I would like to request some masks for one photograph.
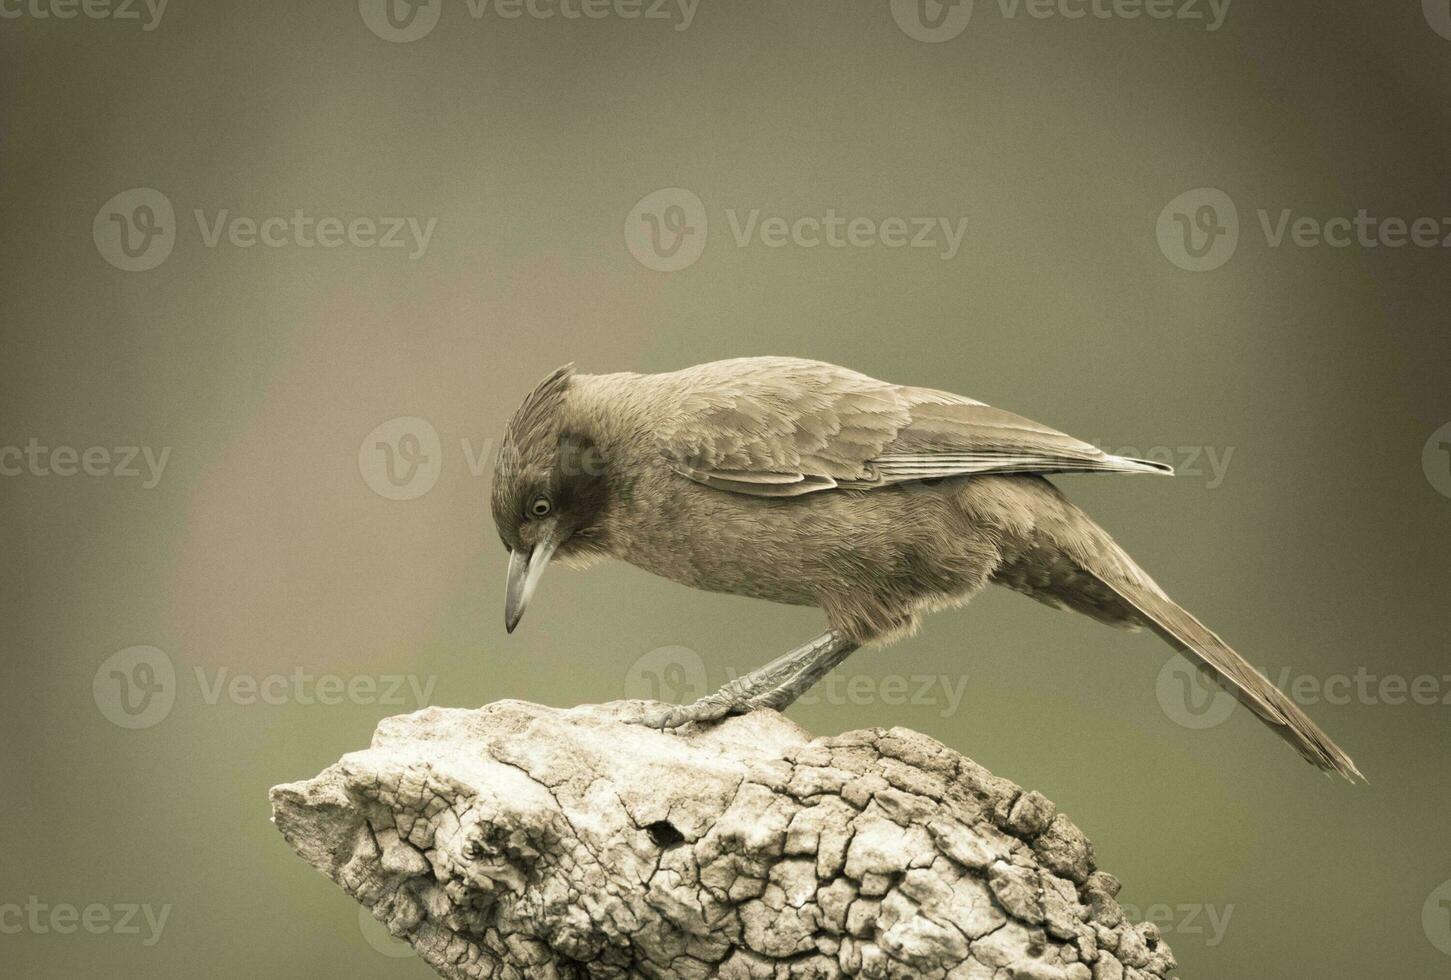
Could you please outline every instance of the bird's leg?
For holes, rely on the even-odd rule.
[[[846,640],[834,631],[827,632],[749,676],[759,673],[764,675],[760,684],[754,687],[749,702],[749,711],[759,707],[782,711],[798,699],[860,647],[857,643]],[[789,663],[779,666],[789,658]]]
[[[785,709],[858,648],[858,644],[846,639],[834,630],[829,630],[816,638],[761,667],[728,683],[715,692],[687,705],[666,706],[648,711],[640,720],[642,724],[658,728],[673,728],[691,722],[711,721],[733,714],[739,714],[760,708]]]

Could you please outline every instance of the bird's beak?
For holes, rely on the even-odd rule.
[[[506,630],[511,634],[520,620],[535,590],[544,570],[559,544],[555,527],[551,525],[541,535],[537,544],[530,548],[522,547],[511,551],[508,567],[506,592],[505,619]]]

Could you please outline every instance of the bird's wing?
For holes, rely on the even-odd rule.
[[[787,358],[747,358],[704,365],[675,375],[682,386],[678,410],[656,435],[661,452],[680,474],[712,488],[758,496],[794,496],[838,487],[864,489],[921,479],[991,473],[1116,472],[1165,472],[1165,465],[1107,455],[1092,445],[1007,412],[946,392],[888,384],[831,364]]]
[[[900,388],[911,415],[911,422],[883,452],[871,460],[871,485],[884,485],[908,480],[975,474],[1101,472],[1124,473],[1173,473],[1167,464],[1110,455],[1098,447],[1026,418],[961,396],[925,388]]]

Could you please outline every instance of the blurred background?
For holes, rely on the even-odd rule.
[[[1223,3],[1195,0],[725,3],[718,0],[367,0],[353,4],[5,0],[0,5],[0,529],[4,683],[0,687],[0,973],[16,977],[425,977],[432,974],[290,851],[268,822],[267,791],[365,745],[378,719],[432,703],[468,707],[507,697],[563,705],[635,695],[689,700],[818,632],[819,613],[692,591],[622,565],[548,575],[517,634],[502,631],[504,558],[487,507],[493,452],[506,417],[535,380],[566,360],[586,371],[663,371],[729,355],[789,354],[835,361],[884,379],[959,391],[1098,443],[1178,465],[1177,479],[1059,478],[1170,592],[1287,689],[1358,760],[1370,786],[1333,783],[1195,679],[1153,636],[1122,634],[995,589],[890,649],[860,652],[789,715],[816,733],[907,724],[1056,801],[1096,842],[1100,865],[1126,882],[1121,901],[1165,930],[1187,977],[1443,977],[1451,966],[1451,861],[1443,845],[1450,793],[1451,255],[1451,1]]]

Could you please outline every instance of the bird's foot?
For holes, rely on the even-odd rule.
[[[690,723],[704,724],[763,708],[783,711],[855,649],[858,645],[831,629],[810,642],[745,675],[736,678],[711,694],[687,705],[651,704],[642,707],[640,716],[631,720],[635,723],[662,730],[677,728]]]
[[[672,729],[691,723],[708,723],[717,721],[733,714],[740,714],[752,710],[753,706],[744,700],[717,692],[689,704],[680,705],[658,704],[645,707],[639,717],[630,720],[634,723],[661,730]]]

